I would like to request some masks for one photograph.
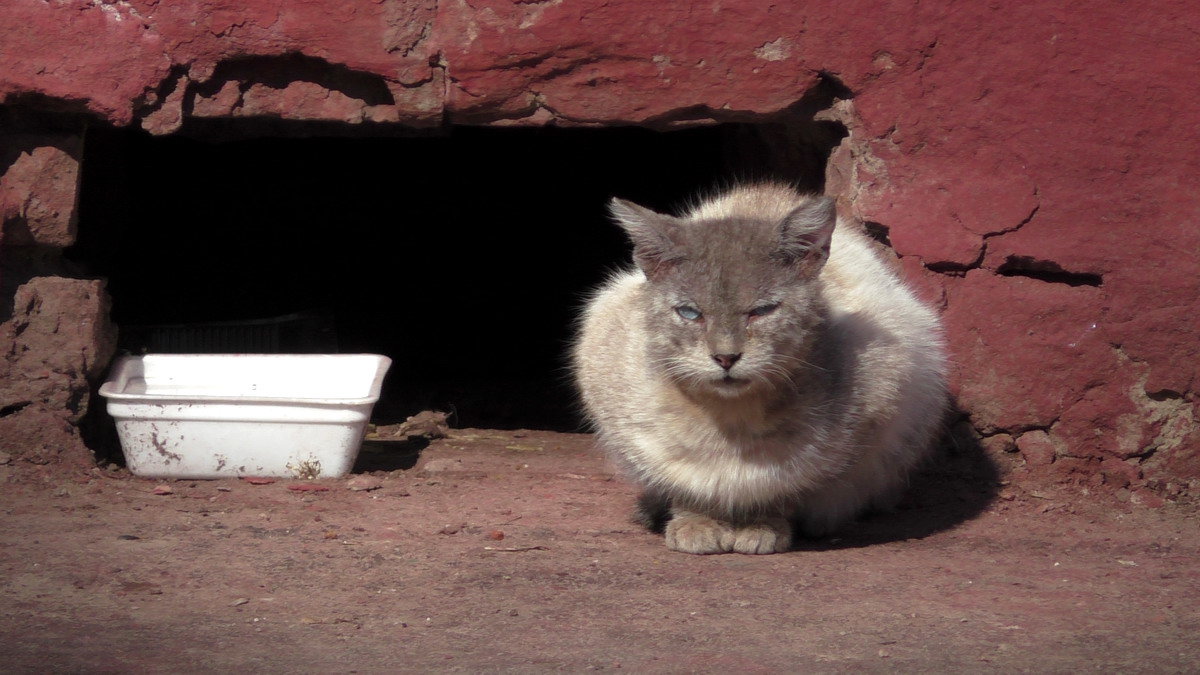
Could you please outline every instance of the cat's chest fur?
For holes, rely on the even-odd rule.
[[[669,381],[656,376],[653,370],[642,370],[647,379],[631,389],[641,392],[637,408],[629,407],[619,435],[626,463],[647,482],[670,492],[712,502],[735,512],[783,501],[815,486],[844,469],[847,459],[837,438],[844,430],[827,422],[838,402],[819,389],[805,396],[794,390],[728,399],[697,399],[687,395]]]
[[[746,429],[735,431],[716,425],[705,415],[692,415],[659,419],[654,441],[638,459],[641,470],[656,483],[670,491],[721,504],[725,509],[736,510],[779,501],[818,484],[821,478],[837,471],[840,466],[839,460],[820,454],[821,439],[793,428],[758,430],[753,423]]]

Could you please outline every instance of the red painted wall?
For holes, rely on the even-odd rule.
[[[1116,1],[1016,3],[708,0],[704,2],[647,2],[643,0],[207,1],[8,0],[0,8],[0,97],[14,105],[62,104],[114,122],[169,134],[185,116],[256,116],[418,124],[666,123],[685,118],[731,119],[779,111],[796,102],[827,72],[854,93],[835,113],[852,133],[835,157],[831,185],[860,218],[884,225],[910,276],[946,308],[959,401],[992,450],[1017,450],[1032,473],[1132,489],[1134,496],[1200,490],[1200,414],[1196,394],[1200,362],[1200,103],[1200,9],[1192,2],[1167,0],[1142,7]]]

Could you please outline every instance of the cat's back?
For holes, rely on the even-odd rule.
[[[642,357],[645,336],[637,305],[638,296],[643,292],[645,277],[639,270],[629,270],[614,274],[592,294],[582,314],[579,336],[573,347],[575,374],[585,400],[593,404],[591,414],[596,417],[603,410],[615,415],[624,414],[632,401],[630,394],[640,389],[649,375]]]
[[[919,299],[901,278],[892,262],[888,261],[878,245],[852,225],[839,221],[833,236],[829,259],[821,275],[824,294],[835,316],[852,315],[886,328],[904,343],[941,345],[940,328],[935,312]]]
[[[645,280],[644,275],[636,270],[627,270],[615,274],[593,292],[586,304],[581,319],[580,337],[574,348],[576,359],[580,364],[590,365],[598,359],[610,360],[595,350],[597,346],[629,342],[636,339],[636,335],[640,330],[637,324],[636,299]]]

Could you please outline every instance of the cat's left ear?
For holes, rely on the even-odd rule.
[[[648,278],[654,280],[662,277],[683,260],[683,251],[673,236],[678,225],[678,220],[671,216],[659,213],[625,200],[614,198],[610,203],[610,212],[618,224],[623,228],[634,245],[633,256],[635,262]]]
[[[802,265],[806,270],[813,271],[819,270],[829,255],[830,244],[837,217],[835,200],[826,196],[817,196],[811,198],[796,208],[781,220],[778,226],[779,246],[773,257],[788,265]]]

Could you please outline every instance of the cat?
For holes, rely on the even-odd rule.
[[[669,549],[700,554],[731,552],[762,554],[789,550],[795,529],[805,536],[825,536],[869,509],[889,509],[899,498],[910,471],[928,455],[946,409],[946,360],[938,317],[906,288],[865,235],[837,217],[834,199],[802,194],[783,184],[742,185],[699,203],[682,216],[665,215],[620,199],[612,199],[609,211],[633,243],[634,268],[616,274],[588,300],[571,354],[585,412],[599,440],[642,487],[638,520],[663,534]]]

